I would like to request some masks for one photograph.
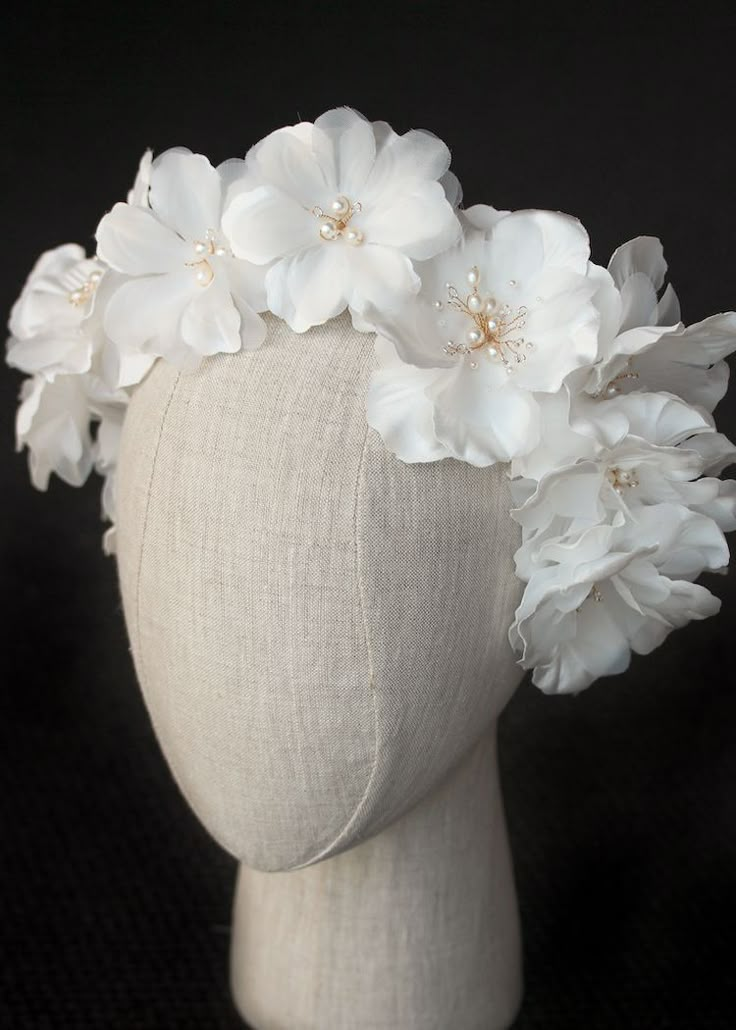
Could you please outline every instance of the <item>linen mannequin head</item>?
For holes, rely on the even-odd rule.
[[[519,529],[508,517],[508,482],[499,470],[483,470],[452,460],[436,465],[406,465],[390,454],[365,422],[365,399],[375,362],[372,337],[355,332],[346,315],[300,336],[269,315],[265,343],[257,352],[218,356],[187,373],[160,362],[135,394],[125,419],[119,465],[118,558],[126,617],[140,682],[162,747],[187,800],[215,838],[244,863],[263,870],[286,870],[338,853],[387,826],[435,788],[490,726],[521,677],[505,632],[521,591],[512,564]]]

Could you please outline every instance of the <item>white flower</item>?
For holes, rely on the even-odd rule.
[[[600,287],[595,300],[602,313],[599,361],[591,371],[585,387],[590,393],[613,395],[634,390],[664,391],[676,394],[689,403],[713,410],[726,391],[729,371],[724,357],[736,350],[736,312],[720,313],[686,328],[680,321],[680,308],[674,291],[670,285],[658,300],[667,269],[660,241],[650,237],[640,237],[620,247],[611,258],[607,274],[598,269]]]
[[[481,467],[527,454],[539,444],[541,432],[540,407],[536,396],[558,393],[568,373],[596,359],[599,314],[591,301],[598,284],[588,276],[589,238],[578,221],[562,214],[540,211],[523,211],[507,214],[477,207],[466,218],[466,236],[455,248],[420,266],[423,287],[417,298],[394,316],[371,308],[368,316],[382,336],[391,341],[405,365],[437,373],[424,386],[424,396],[433,403],[432,424],[424,418],[424,460],[431,460],[438,443],[455,457]],[[397,410],[380,411],[388,372],[372,385],[368,419],[397,453],[402,451],[400,427],[391,425]],[[401,374],[407,383],[412,373],[404,369]]]
[[[25,446],[29,449],[29,465],[32,484],[39,490],[46,490],[52,471],[71,486],[81,486],[86,480],[93,466],[93,447],[89,429],[90,417],[84,375],[58,375],[51,381],[39,374],[24,381],[21,391],[21,401],[16,418],[16,437],[18,451]]]
[[[52,472],[71,485],[82,486],[94,466],[104,477],[103,516],[112,519],[113,480],[123,416],[129,399],[128,391],[111,388],[109,371],[118,367],[104,336],[101,320],[107,298],[120,279],[99,261],[86,258],[82,248],[69,244],[43,254],[33,269],[11,314],[8,362],[31,375],[22,386],[21,401],[16,420],[17,449],[28,447],[32,483],[44,491]],[[138,381],[147,370],[151,359],[139,364]],[[112,535],[109,530],[106,536],[106,548]]]
[[[668,503],[642,508],[635,521],[627,521],[621,513],[609,524],[591,527],[569,541],[549,540],[539,551],[538,566],[527,585],[508,636],[524,668],[534,668],[533,682],[546,693],[579,692],[600,676],[623,672],[628,667],[631,650],[644,655],[660,645],[671,630],[717,613],[721,602],[693,580],[705,569],[720,569],[728,559],[728,549],[720,531],[711,518]]]
[[[116,289],[106,305],[104,329],[123,355],[159,355],[182,367],[195,367],[203,355],[257,348],[265,337],[265,324],[256,311],[265,309],[261,269],[232,257],[221,228],[223,180],[205,157],[180,149],[166,151],[151,164],[148,207],[119,203],[101,220],[97,230],[98,254],[110,267],[130,278]]]
[[[446,191],[441,181],[449,167],[449,149],[432,134],[416,130],[399,137],[386,123],[371,123],[350,109],[336,109],[321,116],[313,123],[303,123],[273,132],[248,152],[242,177],[229,190],[223,225],[235,254],[259,265],[274,263],[265,276],[269,308],[299,333],[328,320],[349,307],[360,315],[369,304],[386,311],[398,308],[420,287],[411,261],[429,259],[456,241],[461,229],[452,205],[460,196],[450,181]]]
[[[604,407],[610,409],[598,425],[595,419],[583,428],[590,449],[581,460],[548,471],[511,514],[523,528],[523,543],[516,555],[517,575],[528,580],[540,547],[550,537],[566,539],[591,526],[610,521],[618,512],[633,518],[640,506],[671,502],[711,516],[723,531],[736,528],[735,483],[706,476],[706,457],[691,446],[697,434],[711,434],[711,426],[705,415],[676,398],[661,394],[634,394],[605,402],[587,402],[594,413]]]
[[[43,253],[32,270],[12,310],[9,325],[11,336],[8,342],[7,363],[31,375],[41,373],[51,381],[58,375],[84,373],[91,367],[94,344],[87,318],[91,311],[96,291],[104,272],[104,266],[97,260],[87,258],[82,248],[75,244],[68,244]]]

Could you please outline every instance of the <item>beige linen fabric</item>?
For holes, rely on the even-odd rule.
[[[235,1001],[250,1025],[260,1030],[499,1030],[510,1026],[521,998],[519,927],[497,775],[494,726],[442,786],[377,836],[330,860],[288,873],[263,873],[241,865],[236,896],[231,972]]]
[[[268,338],[260,351],[208,357],[196,372],[180,373],[161,361],[136,391],[125,420],[119,467],[118,563],[125,613],[138,677],[163,751],[187,800],[214,837],[251,869],[242,869],[236,916],[236,956],[246,956],[238,995],[254,1008],[255,1027],[385,1028],[502,1026],[518,992],[514,896],[491,748],[473,760],[467,754],[486,736],[520,677],[506,635],[521,590],[511,563],[518,540],[503,470],[477,469],[452,460],[407,466],[391,455],[365,421],[365,398],[374,360],[372,335],[356,333],[346,315],[299,336],[268,315]],[[451,1023],[432,1023],[429,1014],[439,1003],[437,990],[467,997]],[[301,937],[288,928],[299,893],[305,892]],[[347,1021],[351,995],[366,1006]],[[265,955],[286,957],[266,968]]]

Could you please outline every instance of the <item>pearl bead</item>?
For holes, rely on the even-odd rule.
[[[227,252],[225,248],[220,246],[215,249],[215,256],[222,257],[226,256]]]
[[[72,303],[79,303],[82,299],[82,292],[79,290],[74,290],[70,295],[70,299]]]
[[[480,278],[480,274],[478,269],[475,265],[467,274],[467,280],[470,285],[474,286],[478,284]]]
[[[360,245],[363,241],[364,237],[362,232],[358,229],[347,229],[344,233],[344,237],[346,242],[354,246]]]
[[[338,231],[332,222],[322,222],[319,229],[320,237],[324,240],[331,241],[336,239],[338,235]]]
[[[483,307],[483,303],[481,299],[478,295],[474,293],[468,298],[467,305],[469,310],[474,313],[479,313]]]
[[[621,470],[619,473],[619,477],[623,482],[627,482],[631,479],[629,471]]]
[[[509,286],[513,287],[512,288],[517,286],[517,281],[514,279],[510,279],[509,282]]]
[[[610,384],[605,391],[607,396],[612,397],[618,394],[618,388]]]
[[[492,314],[495,310],[497,306],[497,302],[495,298],[491,297],[486,300],[484,309],[486,314]]]
[[[204,269],[199,269],[196,274],[196,280],[200,283],[206,283],[209,279],[209,273]]]
[[[477,369],[478,365],[476,361],[472,361],[469,363],[471,369]]]
[[[346,215],[350,209],[350,202],[344,195],[340,195],[334,200],[333,200],[330,206],[331,213],[339,217]]]
[[[444,305],[442,301],[440,300],[436,300],[433,305],[436,310],[442,310]]]
[[[206,246],[202,241],[195,243],[194,249],[196,254],[202,254],[206,252]]]
[[[94,283],[98,283],[102,277],[102,271],[96,270],[91,273],[90,278],[90,282]]]
[[[467,331],[466,338],[469,344],[474,345],[480,344],[484,340],[484,335],[478,328],[474,328]]]
[[[498,327],[498,322],[494,319],[489,319],[487,323],[490,332],[495,332]]]
[[[491,358],[495,357],[498,355],[498,351],[496,347],[490,346],[488,349],[488,353]]]

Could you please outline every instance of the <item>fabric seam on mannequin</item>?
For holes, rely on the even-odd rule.
[[[379,745],[379,724],[377,694],[374,673],[373,657],[364,599],[360,555],[360,542],[358,529],[361,489],[364,479],[365,459],[367,451],[369,428],[366,424],[356,477],[354,497],[353,518],[355,569],[357,591],[369,668],[369,687],[373,708],[374,750],[371,770],[364,790],[353,811],[343,827],[328,845],[323,848],[307,862],[290,868],[295,869],[304,868],[330,856],[334,850],[346,837],[359,817],[371,793],[378,767]]]
[[[181,379],[181,372],[178,372],[174,380],[161,417],[158,432],[158,436],[153,454],[147,490],[141,537],[135,588],[135,628],[138,641],[138,651],[140,656],[141,674],[142,681],[146,678],[145,667],[146,663],[142,644],[140,590],[143,571],[144,555],[152,494],[152,490],[163,433],[169,411]]]

